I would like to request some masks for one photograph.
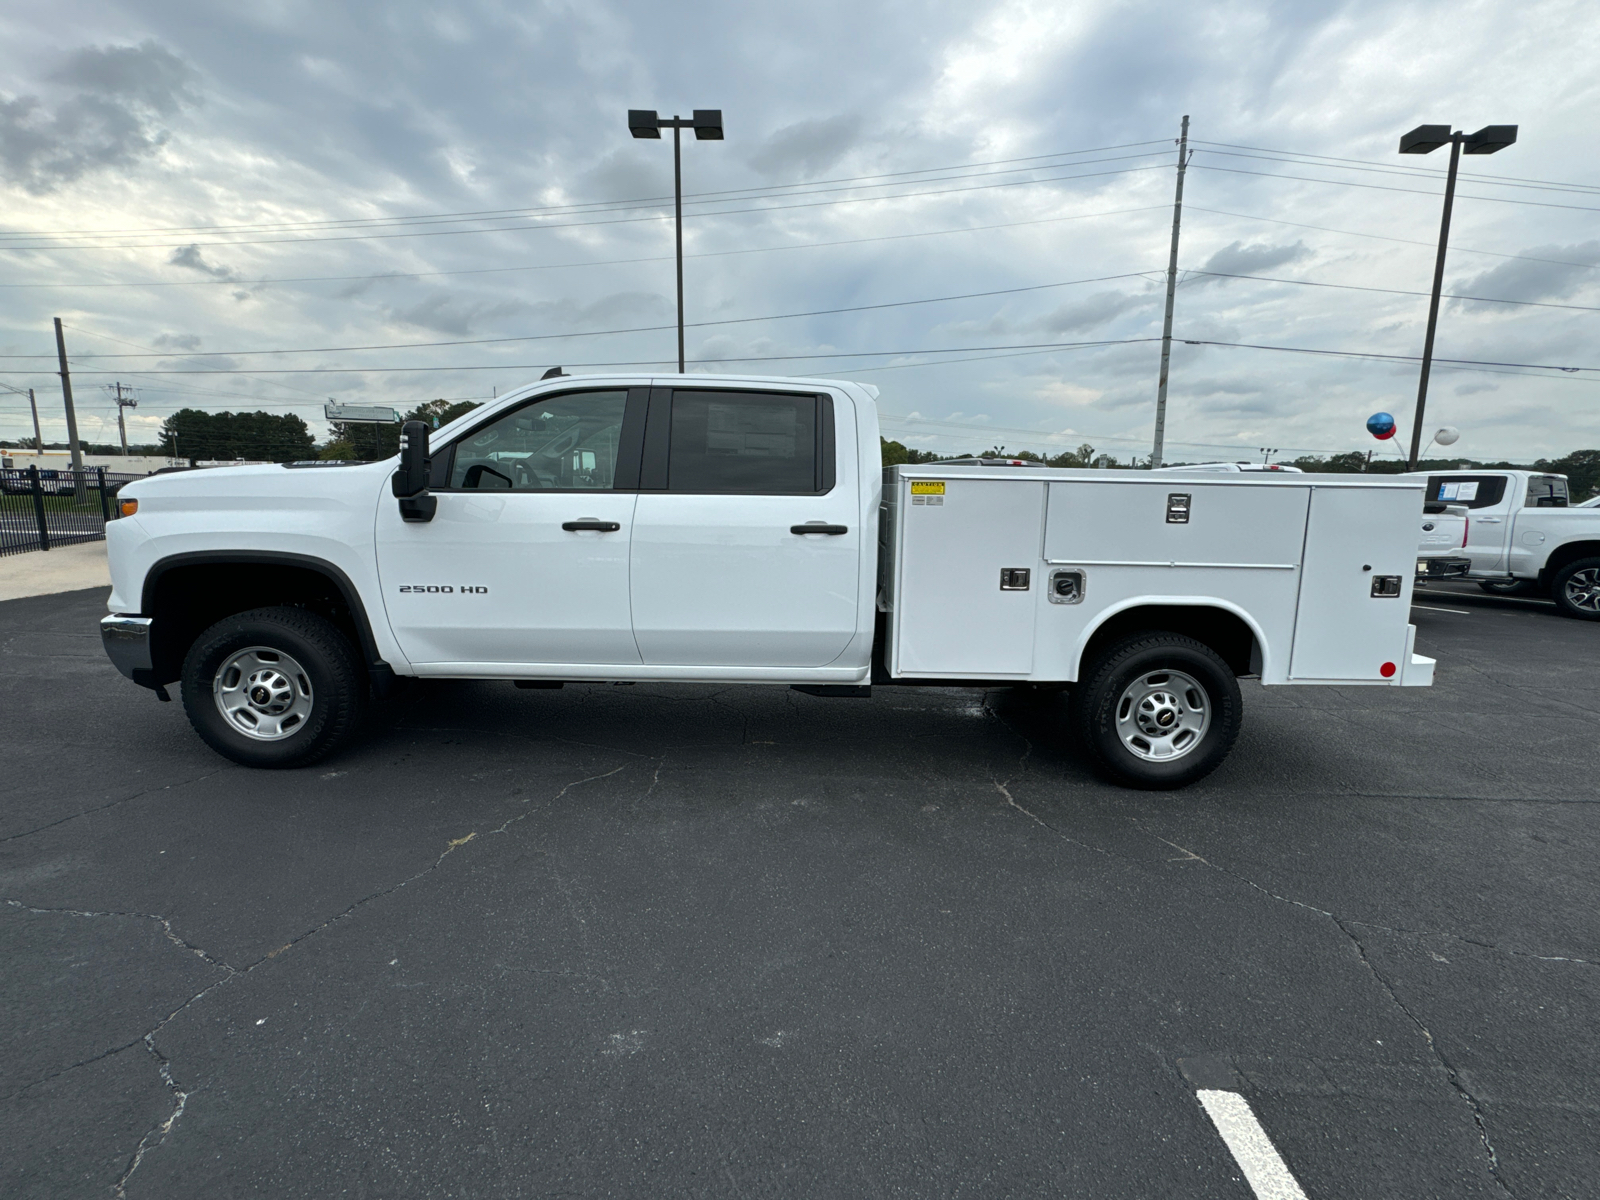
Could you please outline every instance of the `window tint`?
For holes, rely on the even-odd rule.
[[[1494,506],[1504,498],[1507,477],[1482,475],[1461,475],[1439,476],[1429,476],[1425,502],[1464,505],[1470,509],[1480,509]]]
[[[1524,506],[1545,508],[1552,507],[1566,508],[1569,504],[1567,481],[1558,476],[1531,476]]]
[[[450,487],[484,490],[610,490],[614,485],[619,440],[628,393],[621,390],[567,394],[521,407],[456,442]]]
[[[681,391],[673,392],[667,487],[672,492],[755,494],[815,493],[820,490],[818,472],[818,402],[816,397],[723,391],[701,392]]]

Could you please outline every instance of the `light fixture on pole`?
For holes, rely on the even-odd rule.
[[[1421,125],[1401,136],[1399,150],[1403,154],[1426,154],[1445,145],[1451,147],[1443,205],[1442,218],[1413,426],[1408,470],[1416,471],[1421,447],[1420,443],[1430,372],[1459,158],[1461,154],[1492,154],[1516,142],[1518,127],[1514,125],[1487,126],[1472,134],[1455,131],[1448,125]]]
[[[693,118],[685,120],[679,117],[660,118],[655,110],[628,110],[628,124],[632,137],[640,139],[660,139],[662,128],[671,128],[673,132],[677,311],[678,315],[678,372],[685,373],[685,356],[683,280],[681,157],[680,129],[693,128],[697,140],[724,140],[721,110],[693,110]]]

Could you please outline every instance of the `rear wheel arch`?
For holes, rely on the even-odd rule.
[[[1193,638],[1219,655],[1236,676],[1255,674],[1263,670],[1266,648],[1259,629],[1240,612],[1213,604],[1181,604],[1168,601],[1135,604],[1112,613],[1091,631],[1078,656],[1077,677],[1081,680],[1086,667],[1097,660],[1109,646],[1141,633],[1169,633]]]
[[[152,618],[153,684],[175,682],[181,674],[184,657],[195,638],[217,621],[242,612],[273,606],[302,607],[323,617],[348,638],[371,675],[391,673],[377,648],[369,617],[358,589],[343,570],[325,559],[285,552],[261,551],[205,551],[173,555],[158,561],[145,576],[141,596],[141,614]]]

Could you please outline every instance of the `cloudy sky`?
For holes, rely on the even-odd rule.
[[[0,14],[0,382],[38,389],[48,437],[63,438],[51,317],[65,321],[84,438],[115,440],[114,380],[137,388],[136,440],[180,406],[300,412],[320,434],[323,398],[408,407],[430,397],[481,398],[537,378],[545,367],[670,369],[674,359],[670,143],[631,140],[625,110],[722,108],[727,140],[684,144],[689,370],[852,378],[878,385],[888,433],[933,449],[1097,447],[1124,456],[1150,448],[1179,118],[1192,117],[1167,437],[1169,459],[1367,450],[1366,415],[1386,408],[1409,430],[1430,284],[1446,154],[1397,156],[1397,135],[1419,123],[1519,124],[1519,143],[1494,157],[1464,157],[1445,293],[1436,354],[1496,366],[1436,366],[1427,426],[1458,425],[1462,456],[1554,456],[1600,443],[1600,170],[1595,164],[1600,19],[1591,0],[1328,3],[1287,2],[741,3],[355,3],[60,0]],[[25,400],[2,393],[0,437],[31,435]]]

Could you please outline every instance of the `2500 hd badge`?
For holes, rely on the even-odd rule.
[[[466,585],[459,587],[455,587],[448,585],[400,585],[398,591],[403,594],[486,594],[490,591],[487,586]]]

